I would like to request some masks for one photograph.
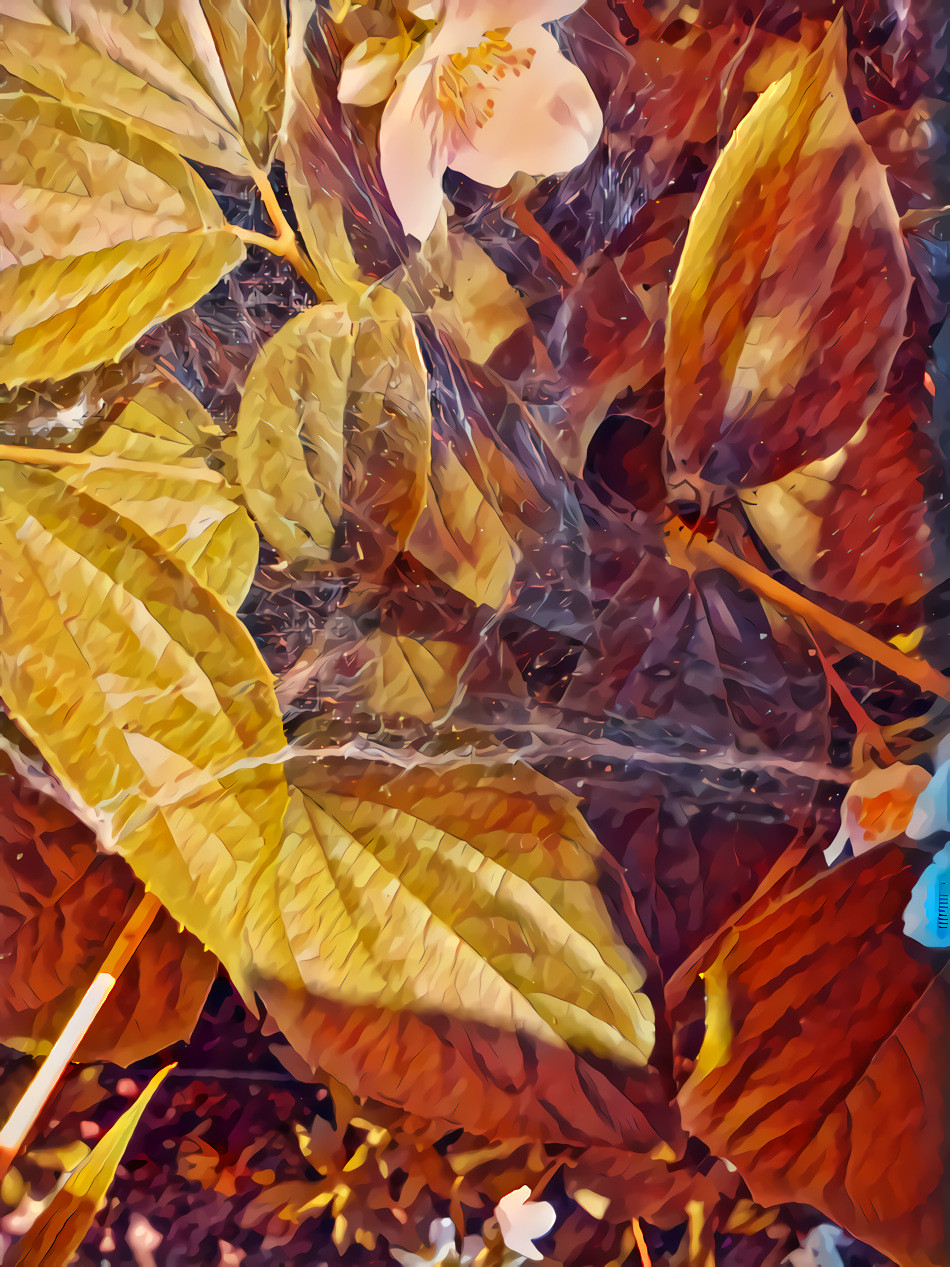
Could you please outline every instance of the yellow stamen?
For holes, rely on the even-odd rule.
[[[437,97],[442,110],[468,138],[494,116],[493,85],[500,84],[508,74],[518,75],[530,66],[537,50],[531,49],[514,49],[506,38],[510,28],[487,31],[481,42],[445,59],[440,68],[437,83]]]

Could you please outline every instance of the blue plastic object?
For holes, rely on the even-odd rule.
[[[903,917],[904,933],[926,947],[950,948],[950,842],[934,858],[915,885]]]

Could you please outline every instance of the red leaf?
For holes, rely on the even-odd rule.
[[[950,1256],[950,1225],[945,1225],[947,1085],[945,1050],[950,1021],[948,984],[926,953],[902,935],[902,913],[923,862],[914,854],[891,847],[825,872],[793,889],[761,896],[728,930],[705,961],[706,1035],[693,1072],[678,1097],[685,1124],[717,1153],[735,1165],[760,1203],[802,1202],[819,1209],[844,1228],[910,1267],[939,1267]]]

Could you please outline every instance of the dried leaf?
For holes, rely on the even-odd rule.
[[[237,611],[249,590],[258,561],[259,539],[253,523],[224,479],[209,469],[204,458],[216,434],[211,418],[189,391],[172,379],[163,383],[143,386],[83,456],[123,459],[123,467],[60,468],[60,475],[71,487],[88,494],[149,535],[192,572],[201,585],[219,594],[233,611]],[[159,476],[153,471],[136,474],[135,463],[169,467],[168,472]]]
[[[653,1008],[643,991],[644,969],[619,938],[613,913],[598,890],[607,863],[567,793],[524,768],[469,763],[411,770],[345,760],[322,760],[293,767],[295,789],[277,881],[283,921],[305,988],[258,979],[256,988],[299,1052],[356,1091],[479,1132],[529,1135],[543,1129],[546,1139],[624,1141],[637,1148],[655,1134],[636,1104],[604,1075],[608,1067],[628,1090],[643,1084],[654,1035]]]
[[[923,862],[910,852],[884,846],[867,857],[851,860],[800,885],[762,894],[725,933],[702,964],[707,1016],[706,1033],[695,1067],[678,1098],[686,1126],[738,1169],[758,1203],[769,1205],[792,1201],[811,1205],[907,1267],[935,1267],[946,1262],[950,1244],[944,1213],[947,1199],[945,1171],[947,1084],[940,1034],[947,1034],[950,1003],[947,981],[927,955],[901,934],[902,914]]]
[[[277,843],[287,795],[279,760],[285,742],[271,677],[248,633],[212,592],[205,590],[154,541],[89,495],[69,489],[55,474],[0,461],[0,691],[6,708],[86,814],[104,847],[120,852],[171,913],[228,964],[237,987],[246,986],[240,949],[245,939],[266,957],[278,913],[260,878]]]
[[[406,551],[441,581],[476,604],[497,611],[507,598],[521,554],[490,491],[487,479],[481,488],[449,444],[434,440],[425,506],[406,543]]]
[[[0,956],[5,986],[0,997],[0,1040],[8,1047],[35,1055],[43,1054],[59,1036],[83,994],[99,970],[112,934],[123,927],[142,898],[142,888],[121,858],[96,854],[95,837],[66,810],[30,788],[11,773],[2,773],[0,777]],[[77,1052],[82,1062],[106,1059],[123,1064],[130,1064],[191,1035],[218,966],[191,935],[180,932],[173,919],[162,911],[142,940]]]
[[[72,111],[50,100],[20,95],[0,99],[0,150],[4,155],[3,217],[4,237],[0,253],[0,380],[11,387],[30,380],[61,378],[123,355],[146,329],[196,302],[230,268],[243,258],[244,247],[228,228],[213,197],[185,161],[109,119]]]
[[[378,287],[361,302],[359,318],[353,319],[343,307],[324,303],[289,320],[259,354],[246,384],[236,432],[238,472],[248,504],[266,537],[287,559],[318,567],[332,561],[364,567],[388,562],[405,543],[423,508],[429,462],[431,423],[426,374],[411,317],[394,293]]]
[[[678,484],[756,485],[779,478],[807,461],[828,456],[851,438],[879,403],[893,358],[902,338],[911,280],[895,207],[884,172],[853,123],[845,98],[842,69],[844,28],[840,20],[819,49],[761,95],[718,160],[694,214],[671,292],[666,341],[667,438]]]
[[[484,364],[498,347],[515,332],[530,322],[523,299],[473,238],[463,230],[450,231],[444,218],[440,218],[433,232],[406,266],[403,277],[393,287],[415,315],[428,314],[436,327],[458,354],[476,364]]]
[[[66,1267],[88,1232],[114,1178],[117,1169],[146,1108],[163,1080],[175,1065],[169,1065],[154,1076],[135,1101],[97,1143],[88,1155],[72,1173],[18,1244],[10,1267]]]
[[[933,586],[935,565],[928,501],[928,474],[939,468],[939,460],[925,432],[917,428],[927,421],[924,410],[888,397],[852,440],[830,457],[811,463],[775,482],[750,491],[743,500],[751,524],[778,565],[799,582],[841,601],[873,605],[912,602],[923,597]]]
[[[268,167],[282,111],[286,25],[282,0],[166,0],[155,6],[111,0],[0,0],[0,64],[39,90],[74,108],[92,111],[122,123],[134,119],[134,131],[187,158],[246,177],[254,166]]]

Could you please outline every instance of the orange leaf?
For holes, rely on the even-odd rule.
[[[10,774],[0,774],[0,960],[3,964],[4,988],[0,995],[0,1042],[20,1050],[40,1054],[58,1037],[84,990],[96,975],[115,932],[123,927],[143,895],[142,887],[120,857],[97,854],[93,834],[57,804],[39,795]],[[216,971],[216,961],[164,911],[156,919],[78,1050],[82,1061],[110,1059],[127,1065],[191,1035]]]

